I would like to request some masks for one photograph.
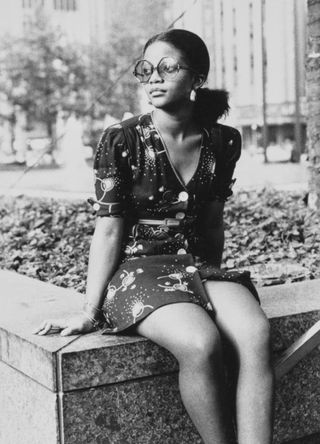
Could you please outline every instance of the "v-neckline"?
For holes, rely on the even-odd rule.
[[[202,155],[204,143],[204,129],[202,129],[202,133],[201,135],[199,151],[197,164],[195,169],[190,179],[186,182],[185,183],[177,169],[174,165],[171,158],[169,151],[160,131],[159,130],[156,126],[153,119],[152,115],[150,112],[150,117],[151,123],[160,140],[169,163],[172,170],[178,181],[182,187],[186,190],[187,190],[191,182],[193,181],[197,174],[201,164],[202,160]]]

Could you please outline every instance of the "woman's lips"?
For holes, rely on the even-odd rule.
[[[164,94],[165,92],[164,90],[156,89],[150,91],[150,95],[155,96],[159,96]]]

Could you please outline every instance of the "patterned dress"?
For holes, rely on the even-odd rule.
[[[203,257],[206,241],[199,228],[199,216],[205,204],[213,200],[226,201],[232,194],[233,172],[241,151],[241,137],[236,129],[218,124],[203,130],[199,161],[195,173],[188,183],[184,184],[172,163],[165,144],[153,123],[152,114],[144,114],[112,126],[105,130],[98,145],[94,163],[96,200],[90,200],[98,216],[124,218],[125,226],[119,264],[105,291],[103,310],[106,322],[104,333],[114,333],[123,331],[144,318],[153,311],[164,305],[180,302],[198,303],[212,315],[214,311],[202,283],[207,279],[237,282],[246,286],[258,301],[258,295],[247,271],[238,272],[220,269],[206,262]]]

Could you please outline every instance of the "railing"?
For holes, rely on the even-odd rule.
[[[320,320],[290,346],[280,357],[277,361],[275,367],[275,376],[277,380],[278,380],[287,373],[300,361],[314,349],[315,347],[320,346]]]

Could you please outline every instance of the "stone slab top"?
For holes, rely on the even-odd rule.
[[[34,379],[51,390],[71,390],[88,387],[92,384],[112,383],[127,379],[168,372],[176,370],[176,365],[169,353],[142,337],[125,335],[102,335],[98,332],[85,335],[76,335],[65,337],[55,334],[42,337],[31,333],[45,318],[66,317],[81,311],[84,296],[75,291],[59,287],[9,271],[0,270],[0,356],[3,361]],[[320,310],[320,279],[259,288],[262,307],[269,318],[277,318]],[[92,363],[93,372],[91,377],[88,362]]]
[[[301,313],[320,310],[320,279],[315,279],[313,280],[305,280],[300,282],[284,284],[258,288],[261,301],[261,305],[268,318],[272,318],[288,316]]]
[[[51,335],[44,337],[33,334],[33,330],[46,318],[63,317],[69,315],[71,311],[81,310],[82,297],[79,293],[54,286],[13,272],[0,270],[0,359],[12,367],[17,369],[51,390],[55,391],[57,387],[57,372],[56,353],[75,340],[78,336],[63,337],[59,335]]]
[[[0,270],[0,302],[1,306],[0,315],[0,328],[5,330],[23,339],[40,348],[52,353],[56,352],[74,340],[76,336],[68,337],[63,337],[59,335],[48,335],[45,337],[33,334],[33,330],[36,328],[46,319],[69,316],[72,313],[80,312],[83,304],[83,295],[73,290],[69,290],[15,273],[15,272]]]

